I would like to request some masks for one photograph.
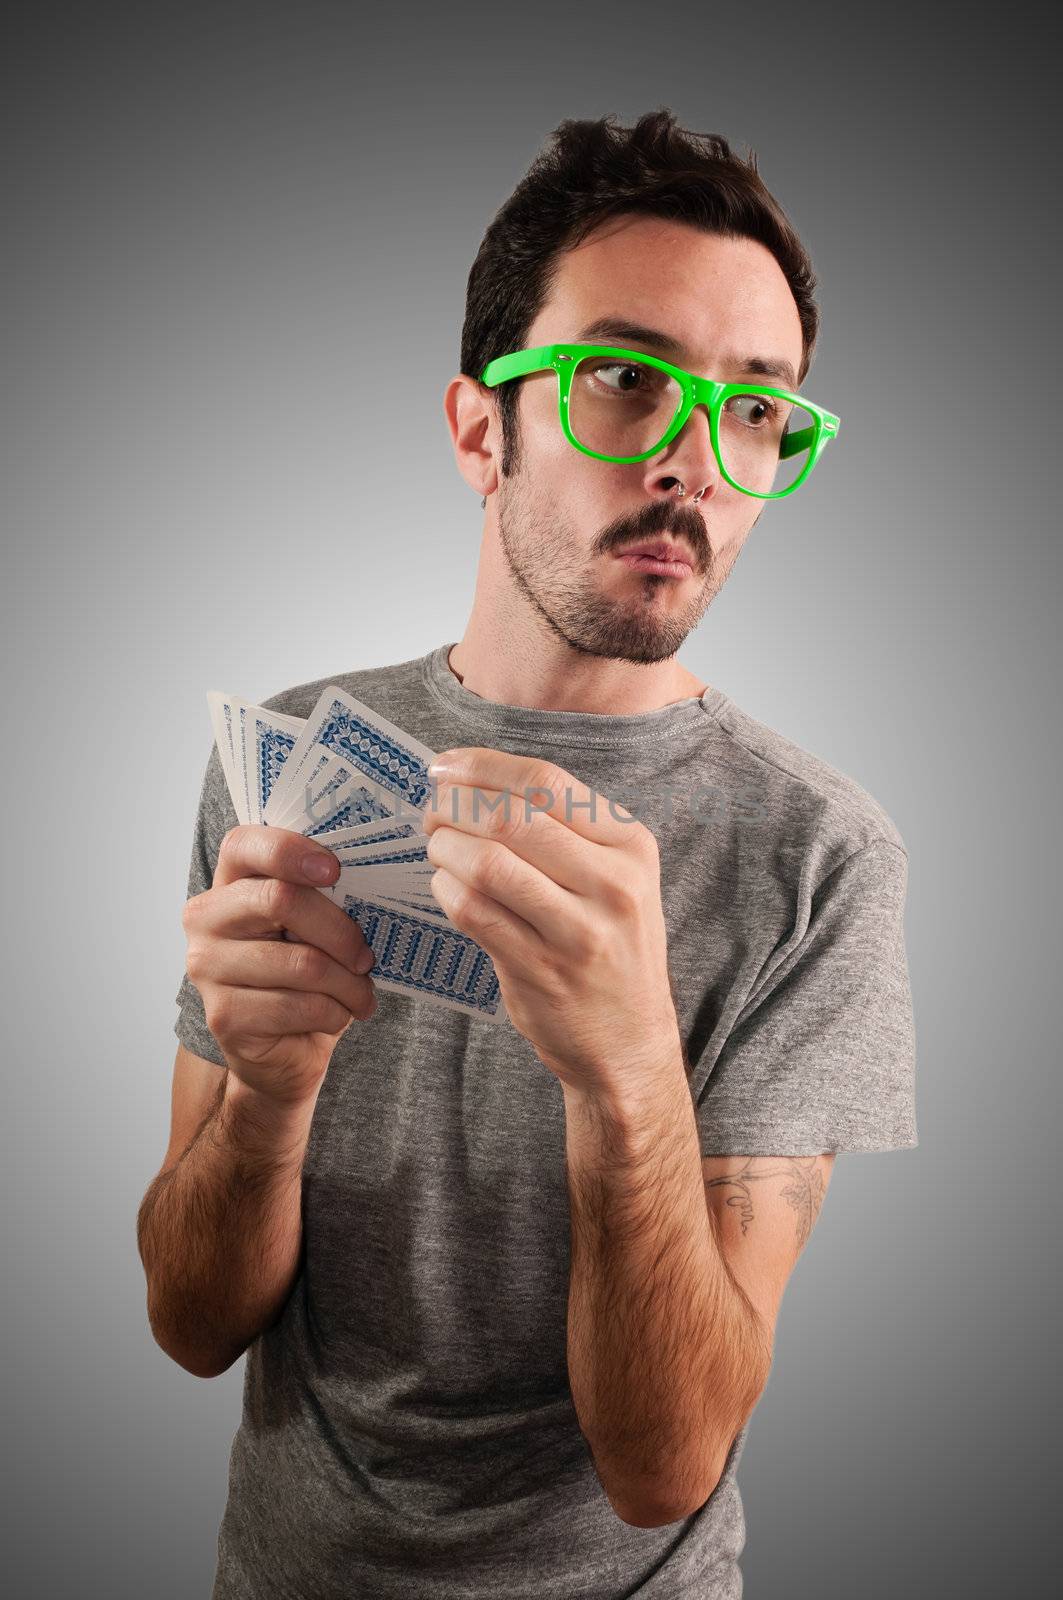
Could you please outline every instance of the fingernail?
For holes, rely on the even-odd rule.
[[[323,853],[313,853],[303,858],[303,870],[306,876],[316,883],[325,883],[331,879],[334,859]]]
[[[371,948],[367,948],[366,950],[359,953],[354,962],[354,970],[359,974],[364,975],[368,973],[375,964],[375,955]]]

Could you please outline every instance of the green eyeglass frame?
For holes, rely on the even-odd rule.
[[[726,383],[702,377],[641,351],[594,344],[561,343],[516,351],[489,361],[479,380],[487,387],[550,368],[557,372],[560,424],[569,443],[584,454],[603,461],[627,464],[646,460],[672,441],[685,425],[695,405],[707,406],[712,446],[724,480],[739,492],[763,499],[781,498],[792,493],[807,479],[830,439],[839,431],[840,418],[802,396],[754,382]],[[569,421],[569,399],[573,375],[579,360],[589,355],[621,358],[654,367],[673,377],[682,389],[682,400],[673,419],[662,438],[650,449],[631,457],[606,456],[592,450],[575,438]],[[735,482],[723,464],[719,440],[719,412],[729,397],[752,392],[769,395],[801,406],[814,418],[811,425],[783,437],[780,459],[809,449],[808,461],[793,483],[781,491],[759,494]]]

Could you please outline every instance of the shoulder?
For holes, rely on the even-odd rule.
[[[726,695],[719,694],[712,717],[712,766],[724,769],[731,784],[740,785],[747,800],[755,803],[759,821],[776,825],[780,840],[806,856],[814,841],[822,872],[829,872],[859,850],[873,844],[889,845],[907,859],[907,847],[897,824],[881,802],[853,776],[743,710]]]

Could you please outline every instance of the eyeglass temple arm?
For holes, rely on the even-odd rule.
[[[780,459],[784,459],[811,447],[816,431],[814,424],[785,435],[780,448]],[[840,420],[832,415],[823,418],[822,430],[828,439],[837,436]]]
[[[486,365],[478,381],[489,386],[540,370],[550,365],[551,346],[541,346],[495,358]]]
[[[800,452],[810,447],[815,433],[814,427],[810,426],[785,435],[780,446],[780,459],[784,459]]]

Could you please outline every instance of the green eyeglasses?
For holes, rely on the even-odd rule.
[[[598,460],[626,464],[645,460],[671,442],[681,430],[696,405],[703,404],[708,411],[711,442],[724,479],[739,492],[761,498],[781,498],[797,489],[809,476],[830,439],[837,435],[841,419],[805,398],[779,389],[748,383],[726,383],[699,376],[642,352],[594,344],[562,343],[518,351],[490,360],[479,379],[487,387],[551,368],[558,374],[559,417],[565,436],[576,449]]]

